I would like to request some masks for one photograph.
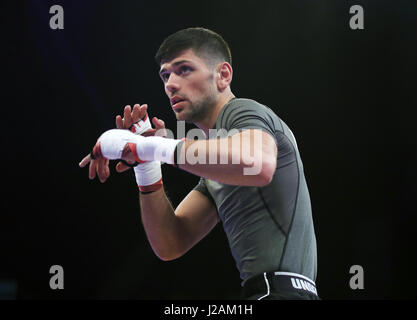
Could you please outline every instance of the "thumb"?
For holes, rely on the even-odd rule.
[[[152,120],[153,123],[155,127],[155,129],[160,129],[165,128],[165,124],[163,120],[159,119],[156,117],[155,116]]]
[[[116,166],[116,171],[120,173],[121,173],[130,169],[130,167],[121,162],[118,162]]]
[[[152,121],[155,127],[156,132],[155,133],[156,136],[160,136],[165,137],[167,136],[167,130],[166,130],[164,121],[159,119],[155,117],[154,116],[153,121]]]

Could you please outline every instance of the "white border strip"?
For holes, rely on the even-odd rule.
[[[275,275],[284,275],[293,276],[301,278],[310,282],[315,286],[316,286],[314,281],[313,281],[307,277],[296,273],[286,272],[274,272]]]
[[[257,299],[260,300],[268,296],[269,296],[270,292],[270,288],[268,280],[266,276],[266,272],[264,272],[264,278],[266,283],[267,289],[267,293],[263,296],[262,296],[259,298]]]

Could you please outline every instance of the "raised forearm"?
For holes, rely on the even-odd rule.
[[[180,155],[177,161],[180,168],[194,174],[210,179],[227,184],[236,185],[261,186],[269,183],[275,169],[276,163],[276,149],[275,144],[267,134],[259,131],[248,130],[227,138],[192,141],[186,141],[182,147]]]
[[[187,141],[179,148],[181,140],[175,139],[167,139],[160,137],[142,137],[123,130],[112,129],[107,131],[100,136],[92,152],[94,158],[120,159],[125,157],[126,150],[130,150],[137,162],[152,161],[160,161],[173,164],[175,152],[179,149],[181,153],[177,157],[176,163],[179,167],[196,175],[218,181],[226,184],[254,186],[264,186],[270,182],[275,172],[277,156],[277,149],[274,139],[267,133],[260,130],[248,129],[227,138],[212,139],[195,141]]]

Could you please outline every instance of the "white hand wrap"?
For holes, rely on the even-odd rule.
[[[169,139],[157,136],[150,137],[141,137],[142,139],[136,143],[137,160],[145,161],[149,161],[156,160],[170,164],[174,164],[174,154],[177,144],[182,140],[174,139]]]
[[[129,130],[134,133],[140,135],[144,133],[148,130],[152,128],[148,115],[146,113],[145,117],[132,125]]]
[[[105,132],[99,137],[98,141],[100,145],[101,154],[106,158],[111,160],[122,159],[122,153],[124,148],[128,143],[132,143],[136,144],[138,142],[137,138],[143,138],[132,133],[126,130],[116,129],[112,129]]]
[[[137,184],[141,192],[146,192],[153,191],[159,188],[162,184],[162,178],[161,165],[159,161],[152,161],[148,162],[142,163],[134,167],[134,170]]]
[[[160,169],[160,162],[174,164],[174,155],[177,145],[181,140],[162,138],[164,137],[144,137],[126,130],[118,129],[111,129],[102,134],[98,140],[101,153],[105,158],[112,160],[117,159],[121,159],[123,150],[127,143],[137,162],[141,163],[135,168],[136,180],[142,192],[141,186],[150,186],[156,183],[162,184],[161,178],[162,176]],[[149,166],[141,166],[145,164],[149,164]],[[151,187],[149,191],[154,191]]]
[[[154,160],[141,163],[134,167],[135,176],[138,187],[141,192],[151,192],[156,190],[162,187],[162,178],[161,165],[160,161]],[[140,135],[144,133],[148,130],[152,128],[148,115],[146,115],[144,120],[140,120],[136,123],[134,123],[130,129],[130,131],[138,135]]]
[[[135,157],[138,162],[151,161],[156,160],[174,165],[174,154],[177,144],[182,141],[178,139],[170,139],[156,136],[144,137],[122,129],[111,129],[102,134],[98,140],[102,155],[106,158],[111,160],[120,159],[124,148],[128,143]]]

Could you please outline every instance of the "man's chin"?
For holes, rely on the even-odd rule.
[[[201,108],[182,108],[184,109],[179,109],[175,111],[175,114],[177,121],[184,121],[188,123],[196,123],[202,121],[207,115],[207,109]]]
[[[188,118],[185,111],[184,110],[180,110],[180,111],[175,112],[175,114],[177,121],[182,121],[189,122],[188,119]]]

